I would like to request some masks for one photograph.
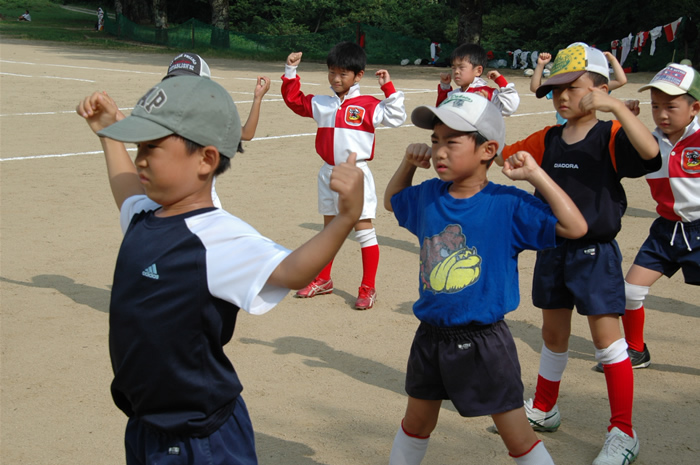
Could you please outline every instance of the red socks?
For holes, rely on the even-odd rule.
[[[633,310],[626,309],[625,313],[622,317],[622,323],[624,328],[625,336],[629,349],[641,352],[644,350],[644,331],[645,315],[644,306],[642,305],[639,309]]]
[[[632,417],[634,386],[634,380],[632,367],[630,359],[626,358],[623,362],[603,365],[611,411],[610,425],[609,430],[617,426],[621,431],[630,436],[634,435],[632,428]]]
[[[317,278],[322,280],[327,281],[331,279],[331,273],[333,262],[333,260],[332,260],[322,269]]]
[[[545,378],[541,375],[538,375],[535,396],[533,403],[533,407],[538,409],[544,412],[548,412],[553,409],[557,401],[561,381],[551,381]]]
[[[361,248],[363,271],[362,284],[375,289],[375,281],[378,268],[379,258],[379,246],[377,245],[370,246]]]

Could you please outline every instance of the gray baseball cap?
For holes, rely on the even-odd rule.
[[[466,132],[477,132],[488,140],[498,141],[498,155],[505,145],[505,126],[503,118],[499,109],[487,99],[478,94],[470,93],[456,93],[443,102],[439,107],[425,106],[420,106],[414,109],[411,115],[411,121],[418,127],[425,129],[433,129],[436,119],[454,130]]]
[[[98,135],[124,142],[141,142],[158,139],[174,134],[181,136],[203,146],[214,145],[222,155],[232,158],[236,154],[241,138],[241,124],[235,103],[227,91],[220,85],[210,79],[184,75],[162,81],[149,90],[137,103],[130,116],[98,132]]]

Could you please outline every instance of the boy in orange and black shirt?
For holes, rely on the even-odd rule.
[[[557,402],[561,378],[568,359],[568,346],[573,308],[587,317],[596,349],[596,358],[604,367],[611,412],[611,417],[605,444],[593,465],[609,465],[633,462],[639,451],[639,441],[632,427],[633,375],[626,342],[621,333],[619,318],[625,311],[624,281],[621,267],[622,257],[615,238],[621,227],[621,218],[627,206],[625,193],[620,181],[622,177],[638,177],[660,169],[659,147],[652,135],[623,102],[608,95],[608,63],[603,53],[582,43],[575,43],[557,54],[550,78],[536,90],[536,96],[541,99],[551,90],[556,111],[567,120],[566,125],[549,127],[535,133],[524,140],[504,147],[503,160],[521,150],[529,152],[542,167],[568,194],[583,214],[588,224],[588,233],[579,240],[565,240],[556,248],[538,252],[533,279],[533,305],[543,309],[543,346],[535,398],[524,404],[533,429],[540,431],[555,431],[561,422]],[[595,110],[612,113],[617,120],[598,121]]]

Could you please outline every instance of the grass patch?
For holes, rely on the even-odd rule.
[[[9,0],[0,0],[0,13],[4,18],[0,23],[0,37],[27,40],[35,40],[70,43],[77,46],[104,49],[130,49],[142,51],[157,50],[168,51],[163,47],[150,47],[117,39],[104,32],[95,32],[95,24],[97,19],[95,6],[95,14],[88,14],[72,11],[62,8],[61,4],[43,0],[29,0],[25,1]],[[17,17],[24,13],[25,9],[29,10],[32,22],[23,22],[17,21]],[[90,8],[90,5],[78,5],[82,8]]]

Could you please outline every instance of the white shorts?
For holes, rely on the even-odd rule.
[[[338,194],[330,189],[330,178],[333,167],[325,162],[318,173],[318,210],[321,215],[328,216],[336,216],[338,213]],[[362,213],[360,219],[372,219],[376,218],[377,199],[374,181],[372,174],[368,166],[367,162],[359,162],[355,165],[363,170],[364,176],[364,203]]]

